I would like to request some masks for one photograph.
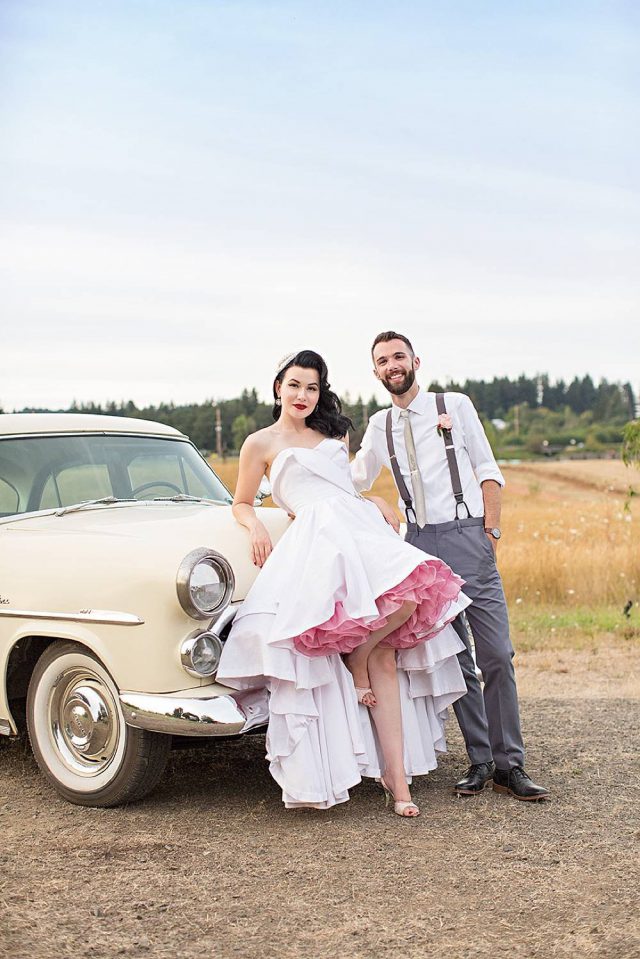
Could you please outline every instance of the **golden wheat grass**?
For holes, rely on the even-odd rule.
[[[621,610],[629,600],[636,605],[640,597],[640,544],[638,534],[640,522],[640,500],[632,501],[630,509],[625,508],[625,493],[631,483],[640,489],[640,476],[618,462],[592,461],[588,462],[536,463],[504,467],[506,485],[502,521],[503,536],[499,549],[499,564],[508,600],[512,607],[557,606],[579,609],[608,606]],[[228,487],[233,490],[237,476],[237,459],[211,463]],[[391,474],[384,470],[372,491],[394,503],[397,498]]]

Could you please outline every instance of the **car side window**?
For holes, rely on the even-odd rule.
[[[172,488],[174,493],[192,493],[187,487],[182,458],[174,453],[146,453],[132,459],[127,468],[132,490],[145,489],[149,496],[171,496]]]
[[[190,492],[185,486],[185,480],[179,457],[171,453],[160,454],[154,453],[152,454],[138,456],[129,462],[127,469],[130,483],[133,490],[148,486],[149,495],[154,494],[150,484],[159,487],[157,495],[171,495],[171,490],[163,488],[163,483],[177,488],[179,492],[186,493]]]
[[[211,492],[193,469],[189,463],[184,461],[184,472],[188,487],[188,493],[193,496],[199,496],[205,498],[211,498]]]
[[[107,467],[103,464],[79,464],[61,470],[57,473],[50,476],[44,486],[39,507],[41,509],[49,509],[113,495],[113,491]]]
[[[11,515],[17,512],[19,508],[20,498],[17,489],[8,481],[0,478],[0,515]]]

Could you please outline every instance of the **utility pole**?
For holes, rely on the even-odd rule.
[[[519,420],[519,404],[516,404],[514,408],[514,427],[515,435],[519,437],[519,429],[520,425]]]
[[[216,406],[216,423],[215,427],[216,439],[216,451],[217,455],[221,460],[222,456],[222,429],[221,414],[219,406]]]

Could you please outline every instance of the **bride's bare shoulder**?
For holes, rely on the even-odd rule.
[[[272,430],[269,426],[250,434],[245,440],[243,446],[243,452],[251,456],[260,456],[266,461],[270,461],[271,458],[270,454],[274,447],[276,439]]]

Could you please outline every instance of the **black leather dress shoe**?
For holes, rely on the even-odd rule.
[[[517,766],[507,770],[496,769],[493,776],[493,789],[498,792],[507,794],[519,800],[526,801],[542,801],[550,798],[550,793],[546,788],[536,785],[526,773],[523,767]]]
[[[493,778],[495,770],[495,766],[492,761],[486,763],[474,764],[470,766],[464,778],[455,784],[454,789],[455,793],[459,796],[472,796],[477,795],[483,791],[486,786],[490,784]]]

